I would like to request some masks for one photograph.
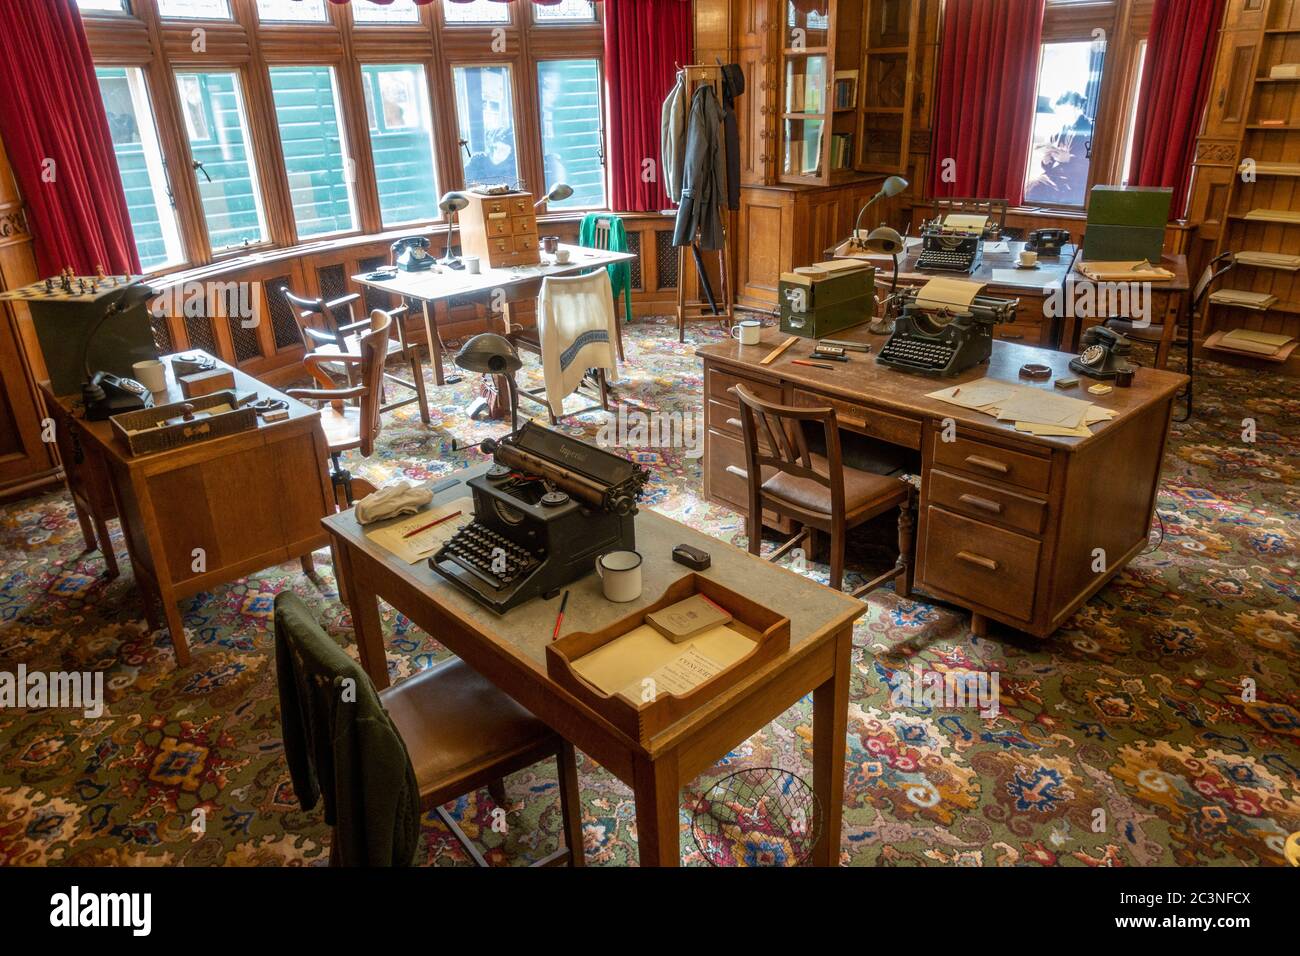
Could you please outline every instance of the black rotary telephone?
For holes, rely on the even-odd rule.
[[[430,270],[435,262],[429,253],[430,244],[428,237],[409,237],[397,240],[392,246],[392,253],[397,270],[410,272]]]
[[[141,383],[131,378],[120,377],[105,371],[95,373],[82,389],[86,420],[101,421],[120,413],[153,407],[152,393]]]
[[[1041,255],[1048,256],[1059,255],[1063,247],[1072,241],[1068,230],[1052,228],[1031,231],[1028,236],[1025,248],[1037,252]]]
[[[1117,332],[1104,326],[1098,325],[1086,329],[1081,337],[1082,350],[1079,356],[1070,360],[1070,369],[1093,378],[1107,380],[1114,379],[1119,371],[1130,367],[1126,357],[1131,353],[1131,344],[1128,338]]]

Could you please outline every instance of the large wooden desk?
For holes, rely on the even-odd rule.
[[[821,835],[811,861],[827,866],[838,862],[844,784],[849,673],[853,621],[867,610],[864,604],[655,513],[643,510],[636,518],[637,550],[645,557],[643,597],[625,605],[605,601],[594,573],[572,585],[564,623],[565,632],[601,628],[651,603],[688,570],[670,560],[672,546],[684,542],[711,552],[713,566],[703,574],[785,613],[791,618],[790,651],[716,699],[670,727],[645,746],[619,731],[549,678],[544,660],[560,599],[530,601],[499,617],[447,583],[422,561],[412,566],[368,542],[350,510],[325,519],[341,569],[363,666],[380,688],[390,683],[376,598],[381,597],[633,789],[641,865],[678,865],[680,857],[680,788],[808,693],[813,693],[813,784],[823,812]],[[437,496],[437,502],[462,497],[467,491],[460,485]]]
[[[421,272],[399,272],[392,279],[371,279],[368,272],[352,276],[353,283],[421,302],[426,337],[436,385],[444,385],[442,360],[443,348],[438,332],[438,322],[445,319],[452,298],[484,298],[490,311],[500,308],[507,333],[509,329],[509,302],[528,296],[535,296],[543,278],[552,275],[565,275],[638,258],[635,254],[561,244],[561,248],[570,250],[570,262],[563,264],[544,262],[540,265],[493,269],[486,268],[474,276],[463,270],[453,270],[437,267]],[[500,302],[491,301],[497,292],[502,297]]]
[[[1015,322],[996,326],[993,334],[997,339],[1028,345],[1076,352],[1080,330],[1098,322],[1094,316],[1077,316],[1073,308],[1065,306],[1062,314],[1049,314],[1048,297],[1061,289],[1071,262],[1074,247],[1066,246],[1059,257],[1040,257],[1036,269],[1016,270],[1016,257],[1025,245],[1023,241],[1009,240],[1007,253],[984,253],[977,268],[970,275],[918,270],[921,246],[913,244],[899,260],[899,285],[921,285],[938,276],[968,278],[985,284],[984,294],[1020,300]],[[1157,355],[1157,367],[1163,367],[1174,335],[1176,320],[1189,287],[1186,256],[1164,256],[1160,264],[1176,275],[1171,281],[1151,283],[1150,322],[1155,325],[1163,324],[1163,336]],[[892,259],[887,256],[870,256],[868,260],[877,266],[877,291],[887,288],[892,275]],[[1018,282],[994,281],[994,270],[1015,270]],[[1072,279],[1080,282],[1083,277],[1074,271]]]
[[[927,398],[925,393],[985,376],[1016,382],[1020,365],[1030,361],[1051,365],[1055,377],[1070,375],[1066,353],[994,341],[992,361],[948,380],[906,373],[878,365],[874,357],[886,340],[861,327],[836,337],[869,342],[873,350],[831,370],[792,365],[791,359],[808,357],[814,340],[801,340],[768,367],[758,363],[784,337],[769,327],[757,347],[728,342],[699,348],[704,363],[706,424],[705,496],[745,514],[747,510],[747,483],[737,401],[729,389],[740,382],[762,397],[788,404],[836,408],[841,428],[920,452],[921,489],[914,588],[972,610],[975,633],[982,633],[988,617],[1041,637],[1048,636],[1146,545],[1174,395],[1187,380],[1184,375],[1148,368],[1138,369],[1133,386],[1098,398],[1086,392],[1090,378],[1065,393],[1117,411],[1115,419],[1095,426],[1089,439],[1034,437],[979,412]],[[951,441],[944,441],[944,421],[952,421]],[[1052,392],[1051,380],[1036,385]]]
[[[93,511],[111,501],[121,524],[137,583],[144,589],[145,614],[151,627],[168,626],[179,664],[189,664],[190,654],[177,602],[200,591],[300,556],[305,571],[311,570],[311,553],[329,542],[318,521],[335,508],[326,466],[328,450],[317,411],[216,360],[234,374],[238,394],[254,391],[262,398],[276,398],[288,402],[290,418],[242,432],[157,453],[132,456],[114,434],[110,421],[89,422],[80,417],[79,396],[53,396],[48,382],[41,384],[48,412],[55,420],[70,486],[84,530],[89,519],[101,528],[101,548],[115,571],[102,522],[112,514],[82,514],[87,505]],[[156,405],[184,400],[171,370],[170,356],[163,356],[168,376],[168,394],[155,396]]]

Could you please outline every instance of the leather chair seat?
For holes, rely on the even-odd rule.
[[[453,659],[383,690],[379,696],[406,745],[422,796],[433,790],[447,789],[449,781],[472,780],[485,768],[494,767],[541,746],[554,745],[554,731],[459,659]]]
[[[864,511],[896,506],[906,497],[906,483],[896,477],[843,467],[845,504],[846,515],[850,518]],[[829,516],[832,511],[831,489],[809,478],[777,473],[765,481],[762,486],[763,494],[808,511]],[[826,457],[814,454],[811,458],[813,470],[823,475],[830,473]]]

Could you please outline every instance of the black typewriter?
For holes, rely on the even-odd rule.
[[[633,517],[648,475],[641,467],[617,455],[529,422],[501,442],[485,441],[482,448],[494,456],[494,465],[486,474],[468,480],[474,500],[474,520],[459,530],[429,561],[430,567],[499,614],[538,595],[546,596],[593,571],[596,557],[609,551],[635,549]]]
[[[894,331],[876,356],[877,363],[905,371],[947,376],[955,375],[989,359],[992,349],[992,328],[996,323],[1014,321],[1018,300],[976,295],[968,310],[925,309],[916,305],[917,289],[908,289],[900,291],[902,314],[896,319]]]
[[[980,235],[960,232],[932,231],[924,234],[922,251],[917,263],[917,269],[924,270],[969,273],[973,271],[981,258],[982,240]]]

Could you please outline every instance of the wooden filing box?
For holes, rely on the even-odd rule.
[[[540,263],[538,228],[533,197],[530,193],[518,192],[489,196],[466,192],[470,204],[459,213],[460,242],[463,256],[478,256],[484,268],[497,268]]]

